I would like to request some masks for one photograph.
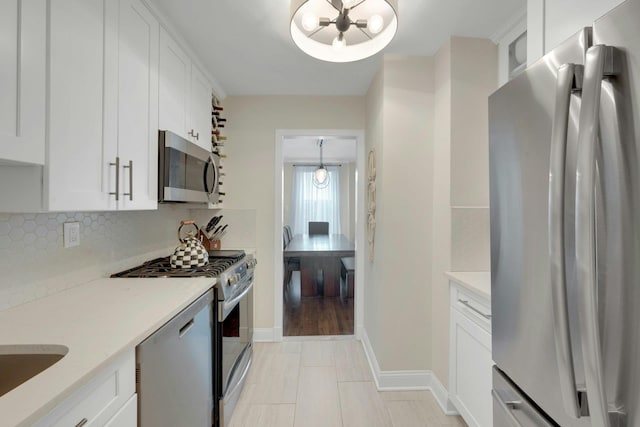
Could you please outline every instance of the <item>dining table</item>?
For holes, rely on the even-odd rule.
[[[290,258],[298,258],[300,262],[301,282],[301,296],[308,297],[322,295],[326,297],[334,297],[339,296],[340,286],[341,257],[353,257],[355,253],[354,243],[342,234],[315,235],[301,234],[295,234],[283,252],[285,263]],[[318,277],[321,271],[321,279]]]

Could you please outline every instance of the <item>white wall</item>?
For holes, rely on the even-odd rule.
[[[432,321],[432,348],[433,370],[442,383],[446,385],[448,381],[448,334],[449,302],[448,281],[444,273],[448,271],[488,271],[490,266],[489,259],[489,226],[488,97],[498,86],[497,61],[498,48],[490,40],[458,37],[452,37],[435,56],[435,107],[433,195],[433,224]]]
[[[433,265],[431,277],[432,289],[432,369],[441,382],[446,386],[448,382],[448,320],[448,282],[443,273],[451,270],[451,243],[450,186],[451,166],[451,117],[452,113],[451,84],[451,39],[435,54],[435,68],[434,73],[435,91],[434,164],[433,178],[434,182],[433,205],[433,233],[434,245],[438,247],[433,250],[432,261]]]
[[[383,318],[382,314],[384,305],[383,293],[384,282],[379,279],[384,264],[381,260],[382,252],[379,234],[377,230],[374,235],[375,241],[372,252],[367,244],[366,249],[364,279],[366,290],[364,297],[364,325],[367,336],[374,352],[379,353],[382,343],[382,328]],[[383,154],[384,130],[385,124],[383,107],[384,103],[384,80],[385,70],[384,66],[378,70],[366,95],[366,150],[368,154],[373,149],[377,155],[376,165],[378,190],[377,198],[381,197],[383,190],[379,188],[385,172],[385,160]],[[372,256],[374,261],[369,261]]]
[[[593,22],[613,8],[623,2],[623,0],[528,0],[528,16],[527,20],[528,34],[528,64],[533,63],[545,53],[550,51],[581,28],[591,26]]]
[[[488,114],[488,97],[497,87],[497,48],[490,40],[454,37],[451,40],[451,95],[452,99],[451,132],[451,206],[489,206]]]
[[[356,187],[357,175],[357,166],[356,162],[352,162],[348,164],[349,172],[349,189],[348,187],[349,194],[348,198],[349,210],[350,213],[348,218],[349,222],[349,231],[348,237],[352,240],[350,241],[355,241],[356,231],[356,214],[357,191]]]
[[[382,70],[375,79],[368,95],[367,129],[368,149],[375,147],[378,161],[376,184],[377,193],[375,258],[365,277],[366,294],[365,328],[381,370],[428,370],[431,365],[431,307],[430,278],[431,274],[433,133],[433,58],[385,55]]]
[[[228,140],[225,147],[228,156],[225,160],[227,198],[225,200],[225,208],[233,210],[256,210],[256,254],[258,262],[255,287],[255,312],[256,328],[274,328],[273,302],[274,298],[274,209],[276,191],[274,187],[275,171],[275,150],[274,141],[276,129],[364,129],[364,97],[354,96],[339,97],[305,96],[231,96],[224,100],[225,111],[229,119],[227,129]]]

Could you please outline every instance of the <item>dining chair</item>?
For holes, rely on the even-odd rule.
[[[308,234],[311,235],[328,235],[329,233],[329,223],[327,222],[316,222],[310,221],[308,224]]]
[[[285,225],[284,227],[284,231],[287,237],[287,245],[292,240],[293,236],[291,228],[289,225]]]
[[[293,258],[285,258],[284,263],[284,287],[285,295],[286,297],[291,280],[293,271],[300,271],[300,259],[297,257]],[[284,249],[288,246],[291,241],[293,236],[291,228],[288,224],[283,227],[283,233]]]

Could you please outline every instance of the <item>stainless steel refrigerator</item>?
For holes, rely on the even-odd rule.
[[[582,30],[493,94],[489,100],[490,139],[492,322],[494,426],[640,427],[640,1],[628,0],[589,27]]]

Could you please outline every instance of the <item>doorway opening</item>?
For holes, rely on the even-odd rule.
[[[281,193],[276,195],[276,230],[280,231],[277,241],[280,247],[276,252],[276,293],[275,297],[276,337],[359,335],[359,327],[362,323],[362,286],[357,267],[363,263],[362,252],[364,231],[359,213],[363,210],[363,187],[358,177],[363,175],[364,140],[362,131],[278,131],[276,139],[276,172],[276,187]],[[322,166],[326,171],[326,182],[318,182],[316,170]]]

